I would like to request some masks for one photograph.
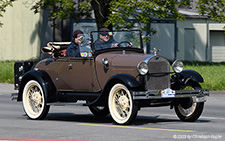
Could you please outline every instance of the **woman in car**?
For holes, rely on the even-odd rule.
[[[84,40],[84,36],[82,31],[81,30],[77,30],[75,31],[74,32],[72,38],[73,36],[73,38],[69,46],[67,47],[66,56],[71,57],[83,57],[83,54],[85,53],[81,52],[80,46],[83,42]]]

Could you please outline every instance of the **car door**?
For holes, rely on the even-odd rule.
[[[65,58],[56,59],[56,61],[52,63],[51,64],[48,71],[50,71],[56,73],[52,76],[54,77],[53,81],[58,91],[65,91],[84,92],[95,92],[100,90],[98,84],[96,80],[94,66],[94,59],[93,57],[89,58],[69,58],[65,57]]]

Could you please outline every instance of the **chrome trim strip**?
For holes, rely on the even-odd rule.
[[[143,62],[148,63],[149,60],[156,56],[157,55],[151,55],[147,57],[146,57]]]
[[[182,98],[195,97],[199,98],[202,97],[209,96],[209,89],[202,89],[200,90],[177,90],[176,89],[175,94],[176,92],[175,97],[168,97],[169,98],[173,99],[176,98]],[[167,98],[166,96],[166,98],[161,96],[161,91],[163,90],[150,90],[148,91],[132,91],[133,98],[134,100],[138,100],[155,99],[165,99]],[[199,101],[201,101],[200,99]]]

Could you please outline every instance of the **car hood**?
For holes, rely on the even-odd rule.
[[[102,60],[105,59],[107,59],[109,64],[109,66],[113,67],[113,69],[118,68],[129,68],[134,67],[136,68],[139,63],[143,61],[150,56],[151,56],[150,54],[146,54],[133,52],[129,52],[127,51],[126,53],[118,52],[113,52],[101,54],[96,57],[96,63],[100,65],[101,64],[103,64]]]
[[[115,55],[112,59],[111,62],[110,62],[112,66],[125,67],[130,67],[135,66],[135,67],[146,58],[150,55],[136,54],[119,54]]]
[[[102,64],[102,59],[105,58],[108,60],[110,66],[119,67],[134,67],[134,66],[136,67],[140,62],[144,61],[147,57],[152,56],[149,54],[138,53],[132,52],[128,52],[128,51],[125,53],[117,52],[113,52],[101,54],[97,56],[96,61],[97,62],[101,64]]]

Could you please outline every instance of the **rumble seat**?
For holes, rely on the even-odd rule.
[[[48,44],[47,42],[47,47],[42,47],[42,51],[44,54],[48,54],[52,56],[53,58],[60,57],[66,57],[66,52],[67,48],[70,43],[71,42],[49,42]]]

